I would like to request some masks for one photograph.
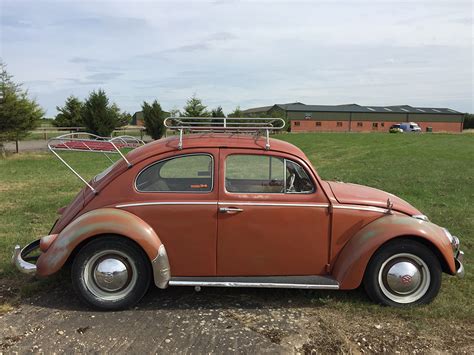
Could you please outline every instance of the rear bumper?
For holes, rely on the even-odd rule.
[[[22,248],[18,245],[15,246],[13,255],[12,260],[13,265],[21,272],[27,274],[33,275],[36,274],[37,268],[35,264],[29,261],[36,261],[37,257],[30,255],[40,247],[40,241],[39,239]]]
[[[463,278],[465,274],[465,270],[463,264],[462,264],[464,257],[464,252],[460,250],[459,250],[455,258],[456,274],[457,277]]]

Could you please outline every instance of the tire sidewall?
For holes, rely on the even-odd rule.
[[[102,310],[119,310],[129,308],[136,304],[142,298],[149,288],[151,277],[151,267],[147,257],[143,250],[132,241],[122,237],[108,236],[104,236],[96,239],[90,242],[83,247],[76,256],[72,265],[71,275],[73,288],[83,301],[90,306]],[[135,265],[137,273],[137,278],[134,286],[123,298],[116,300],[103,300],[92,293],[88,288],[84,280],[84,270],[89,260],[96,254],[104,250],[119,251],[127,255],[127,260]]]
[[[441,284],[441,268],[440,263],[436,255],[425,245],[415,241],[407,240],[391,241],[380,248],[371,259],[365,273],[364,280],[364,287],[367,293],[372,300],[378,303],[390,306],[399,307],[404,307],[430,303],[438,294]],[[430,283],[428,288],[424,295],[416,301],[409,303],[399,303],[387,297],[383,292],[379,284],[378,276],[383,263],[392,256],[400,253],[412,254],[422,259],[428,267],[428,271],[430,275]]]

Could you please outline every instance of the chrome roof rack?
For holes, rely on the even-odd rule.
[[[132,165],[121,151],[120,149],[133,149],[145,144],[143,141],[135,137],[126,135],[114,137],[103,137],[93,134],[85,132],[79,132],[75,133],[69,133],[52,138],[48,140],[48,149],[70,170],[87,186],[95,193],[98,193],[91,185],[58,154],[59,151],[98,153],[103,153],[111,163],[115,163],[107,154],[119,154],[120,158],[124,160],[129,168]]]
[[[270,150],[270,144],[269,137],[270,131],[281,131],[285,126],[285,121],[281,118],[249,118],[205,117],[169,117],[164,120],[164,126],[169,129],[179,132],[179,140],[178,149],[182,150],[183,144],[183,135],[185,132],[190,133],[215,132],[237,133],[256,134],[256,135],[265,134],[266,140],[265,148]]]

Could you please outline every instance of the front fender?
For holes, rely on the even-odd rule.
[[[422,238],[430,243],[438,250],[445,261],[450,271],[453,275],[456,271],[452,248],[449,240],[445,235],[442,228],[430,222],[423,221],[412,217],[396,215],[387,215],[376,220],[370,223],[363,228],[352,237],[339,254],[334,265],[332,274],[339,283],[341,289],[352,289],[356,288],[361,284],[365,270],[371,257],[380,246],[388,241],[397,237],[406,236]]]
[[[92,237],[107,234],[117,234],[131,239],[141,246],[151,262],[153,268],[155,283],[158,287],[162,288],[166,287],[170,276],[168,260],[164,246],[155,232],[147,223],[135,215],[129,212],[112,208],[102,208],[87,212],[76,219],[60,232],[57,237],[47,250],[47,251],[41,254],[37,262],[37,274],[40,276],[48,276],[58,271],[65,263],[75,248],[82,242]]]

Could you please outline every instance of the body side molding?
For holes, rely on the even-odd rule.
[[[172,277],[169,282],[169,286],[197,286],[220,287],[245,287],[268,288],[284,288],[307,289],[339,289],[339,285],[337,281],[331,277],[323,276],[262,276],[244,277],[240,276],[230,277],[224,277],[219,276],[215,277]]]

